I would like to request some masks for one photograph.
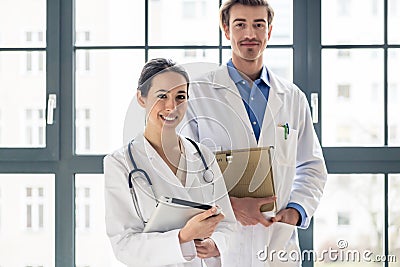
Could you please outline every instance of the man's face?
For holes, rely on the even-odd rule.
[[[272,26],[268,24],[268,16],[267,9],[262,6],[248,6],[237,4],[231,7],[230,12],[229,25],[224,25],[224,29],[226,38],[231,41],[232,55],[233,59],[240,60],[251,61],[261,58],[271,34]]]

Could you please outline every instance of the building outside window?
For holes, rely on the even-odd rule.
[[[26,71],[29,72],[40,72],[44,70],[44,53],[41,51],[27,51],[26,54]],[[42,46],[43,44],[43,32],[40,31],[36,32],[30,32],[30,31],[25,33],[25,40],[27,44],[27,46]]]
[[[25,187],[26,211],[26,221],[25,225],[26,229],[33,230],[38,230],[43,229],[45,224],[44,220],[45,198],[45,193],[43,187]]]
[[[91,137],[92,139],[91,132],[91,110],[88,108],[82,108],[77,110],[76,115],[76,141],[77,143],[76,148],[79,153],[87,152],[90,151],[91,147]]]
[[[91,69],[91,56],[90,51],[85,49],[86,50],[83,50],[77,51],[76,58],[76,71],[80,73],[80,74],[89,72]],[[76,41],[81,45],[90,45],[91,33],[88,31],[84,31],[80,32],[76,32]]]
[[[91,191],[89,187],[78,187],[76,190],[76,197],[75,201],[76,205],[76,213],[75,217],[76,221],[76,229],[82,230],[86,230],[90,229],[91,225]]]
[[[30,109],[25,109],[25,142],[28,146],[39,147],[43,147],[45,144],[45,130],[46,124],[44,116],[44,109]]]

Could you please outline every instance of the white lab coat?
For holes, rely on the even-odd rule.
[[[118,260],[129,266],[201,266],[201,260],[197,257],[193,241],[180,245],[178,238],[179,229],[161,233],[143,233],[144,225],[134,206],[128,184],[128,174],[134,168],[128,156],[127,145],[104,158],[105,190],[106,224],[107,233],[109,237],[115,254]],[[211,237],[215,242],[222,256],[206,259],[207,266],[220,266],[220,261],[227,249],[229,235],[237,225],[226,191],[225,185],[220,171],[213,155],[206,147],[200,145],[200,149],[215,175],[214,179],[215,183],[214,194],[211,183],[206,183],[202,177],[204,166],[194,146],[186,139],[181,137],[187,159],[187,167],[186,186],[184,187],[168,166],[141,133],[133,142],[132,153],[137,166],[147,172],[153,184],[153,188],[157,197],[164,196],[172,197],[218,205],[222,208],[225,217]],[[139,178],[134,185],[136,190],[140,209],[145,220],[149,219],[155,207],[155,203],[150,185],[143,178]]]
[[[307,220],[301,227],[306,229],[319,203],[327,177],[327,173],[320,145],[314,130],[306,97],[297,86],[278,77],[269,71],[271,88],[258,144],[257,142],[244,105],[237,87],[231,79],[226,66],[222,66],[198,79],[192,79],[192,85],[189,91],[189,106],[186,120],[182,123],[181,133],[216,150],[224,150],[257,147],[275,146],[272,165],[277,199],[277,210],[284,209],[289,202],[299,203],[304,209],[307,214]],[[256,254],[263,250],[285,250],[293,255],[299,251],[297,231],[296,227],[281,223],[276,223],[267,228],[260,224],[245,227],[240,225],[238,233],[230,240],[234,242],[230,247],[229,256],[225,257],[228,266],[298,266],[302,264],[298,261],[277,260],[277,253],[274,258],[265,259],[265,255],[260,254],[264,260],[259,260]],[[285,140],[284,128],[277,125],[289,123],[289,134]]]

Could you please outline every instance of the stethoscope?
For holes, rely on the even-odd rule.
[[[141,177],[148,183],[150,187],[156,203],[158,203],[151,179],[146,171],[137,167],[137,165],[133,157],[131,149],[134,139],[128,145],[128,154],[131,162],[133,166],[133,170],[130,171],[128,177],[128,183],[133,202],[136,211],[138,215],[145,225],[147,223],[144,218],[143,214],[140,210],[136,192],[133,183],[137,178]],[[204,167],[203,178],[205,182],[210,183],[214,186],[213,179],[214,181],[214,174],[212,170],[208,166],[203,154],[202,154],[200,149],[196,142],[186,137],[187,140],[194,146],[198,153],[202,161]],[[214,192],[214,187],[212,191]]]

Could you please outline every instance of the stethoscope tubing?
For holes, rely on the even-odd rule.
[[[129,172],[128,179],[128,184],[133,203],[136,211],[141,220],[146,224],[146,222],[142,213],[139,206],[139,202],[137,198],[137,194],[134,188],[133,183],[133,175],[136,173],[142,174],[145,178],[150,187],[156,203],[158,203],[151,179],[146,171],[142,169],[138,168],[133,156],[131,148],[133,144],[134,140],[128,143],[128,154],[133,167],[133,169]],[[197,143],[190,139],[191,138],[186,138],[195,148],[199,154],[203,164],[204,168],[203,177],[204,181],[208,183],[212,183],[214,179],[214,174],[208,166],[206,161]],[[213,195],[214,193],[214,182],[213,184]]]

